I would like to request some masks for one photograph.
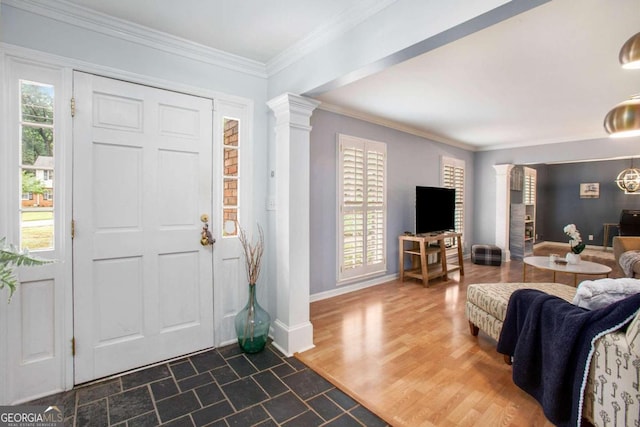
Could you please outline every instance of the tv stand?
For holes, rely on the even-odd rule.
[[[441,277],[446,281],[448,278],[448,273],[456,270],[460,270],[460,274],[464,275],[463,261],[461,239],[461,233],[449,232],[445,232],[432,235],[399,235],[399,270],[401,283],[405,280],[405,276],[420,279],[426,288],[430,279]],[[457,238],[457,243],[458,265],[447,265],[445,239],[448,238]],[[405,259],[405,255],[409,255],[412,260],[412,268],[405,271],[404,267]],[[428,256],[430,253],[436,253],[439,259],[436,263],[428,264]],[[432,242],[437,242],[437,246],[429,246]],[[405,247],[406,242],[410,242],[410,247]]]

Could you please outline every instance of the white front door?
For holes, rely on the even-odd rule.
[[[212,215],[212,100],[77,72],[74,76],[74,96],[76,104],[73,135],[73,215],[75,227],[73,250],[74,294],[75,380],[77,384],[213,346],[213,304],[212,247],[200,245],[202,214]]]

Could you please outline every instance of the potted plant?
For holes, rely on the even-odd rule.
[[[569,243],[571,251],[566,255],[566,259],[569,264],[576,264],[580,262],[580,253],[584,250],[586,246],[581,237],[580,233],[576,228],[575,224],[569,224],[565,226],[563,230],[568,237],[570,238]]]

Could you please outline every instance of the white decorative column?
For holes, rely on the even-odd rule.
[[[276,318],[274,322],[274,346],[287,356],[313,348],[313,327],[309,319],[310,289],[310,227],[309,223],[310,141],[310,117],[319,102],[293,94],[286,93],[269,101],[268,105],[274,113],[276,121],[275,132],[276,188],[276,273],[277,303]]]
[[[514,165],[512,164],[493,165],[496,172],[496,189],[495,193],[496,201],[496,214],[495,237],[495,244],[502,249],[504,261],[510,261],[509,238],[510,195],[510,173]]]

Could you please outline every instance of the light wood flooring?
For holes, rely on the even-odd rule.
[[[481,331],[478,337],[471,336],[464,312],[467,285],[472,283],[509,282],[522,282],[522,261],[512,261],[497,267],[475,265],[466,259],[464,277],[457,272],[450,274],[449,281],[435,280],[426,288],[417,280],[396,281],[312,303],[310,308],[315,348],[296,355],[299,359],[392,425],[399,426],[550,426],[537,402],[511,382],[511,368],[495,350],[496,342]],[[609,254],[592,251],[583,252],[583,259],[606,264],[615,269],[609,277],[621,277],[609,249]],[[552,282],[552,273],[527,267],[527,282]],[[563,252],[557,248],[536,248],[536,256]],[[557,274],[557,282],[573,284],[573,275]],[[591,277],[579,276],[579,281]]]

